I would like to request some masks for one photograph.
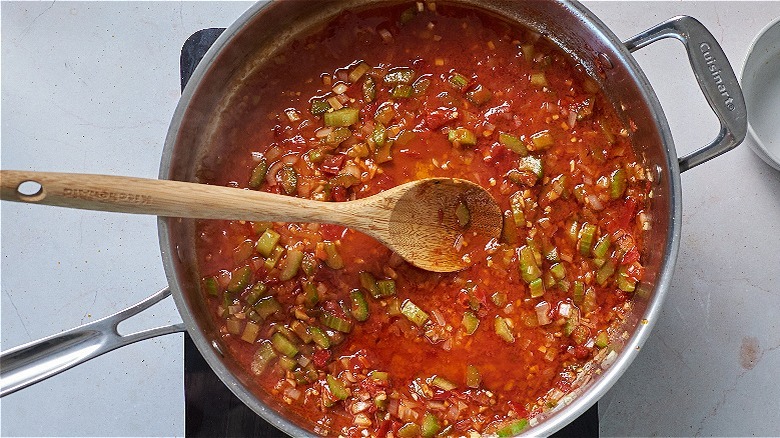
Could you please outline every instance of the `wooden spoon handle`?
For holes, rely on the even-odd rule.
[[[358,219],[358,209],[340,205],[346,203],[326,203],[250,190],[183,182],[118,176],[2,170],[0,174],[0,199],[14,201],[93,210],[143,214],[172,217],[258,221],[338,223],[347,226],[354,226],[364,222]],[[27,193],[28,186],[33,186],[34,193]]]

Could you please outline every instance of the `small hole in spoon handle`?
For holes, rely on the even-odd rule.
[[[17,192],[19,196],[22,201],[31,202],[36,202],[42,200],[45,196],[45,192],[42,184],[36,181],[28,180],[20,183],[17,187]]]

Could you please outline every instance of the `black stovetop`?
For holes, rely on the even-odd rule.
[[[284,434],[257,415],[232,394],[206,363],[188,334],[185,333],[184,377],[185,397],[185,435],[191,437],[282,437]],[[192,35],[183,45],[180,61],[181,85],[183,89],[200,60],[224,29],[214,28],[199,31]],[[599,437],[597,405],[594,405],[580,417],[552,436],[557,437]]]

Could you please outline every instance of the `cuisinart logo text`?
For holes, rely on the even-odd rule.
[[[733,99],[728,92],[721,76],[721,70],[716,63],[717,61],[711,53],[711,47],[707,42],[702,42],[699,47],[708,66],[708,69],[715,82],[718,91],[723,96],[725,105],[728,110],[733,111],[735,107]]]

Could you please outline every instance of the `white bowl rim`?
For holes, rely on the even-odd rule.
[[[780,170],[780,156],[768,149],[753,128],[751,122],[750,115],[748,112],[748,134],[753,141],[748,143],[752,150],[769,165],[775,169]],[[740,77],[741,86],[744,92],[746,87],[745,80],[745,70],[755,50],[757,43],[773,28],[780,25],[780,17],[777,17],[763,27],[759,33],[752,40],[743,62]]]

